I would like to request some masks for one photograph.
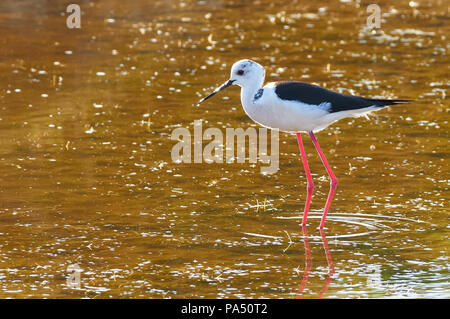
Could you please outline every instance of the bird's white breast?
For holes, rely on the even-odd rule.
[[[277,129],[288,132],[315,131],[325,128],[330,123],[324,123],[324,120],[329,113],[328,110],[330,105],[326,103],[319,105],[311,105],[295,101],[283,100],[279,99],[275,92],[274,83],[269,83],[264,88],[263,94],[259,99],[254,99],[255,92],[252,92],[242,89],[241,94],[241,100],[244,110],[251,119],[263,126]]]

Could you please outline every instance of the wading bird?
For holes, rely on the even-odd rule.
[[[331,179],[330,188],[319,228],[323,228],[328,211],[336,189],[338,181],[320,147],[314,133],[345,117],[363,115],[369,112],[376,111],[390,105],[410,103],[406,100],[372,99],[338,93],[310,84],[294,81],[271,82],[264,86],[265,72],[264,68],[256,62],[247,59],[238,61],[232,66],[230,79],[223,84],[210,94],[198,102],[197,106],[220,91],[232,85],[237,85],[241,87],[241,102],[244,110],[251,119],[262,126],[296,134],[302,160],[306,174],[307,182],[307,196],[302,223],[303,227],[306,222],[314,186],[302,140],[301,133],[304,132],[308,133]]]

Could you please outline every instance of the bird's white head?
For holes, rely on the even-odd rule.
[[[246,60],[241,60],[234,63],[231,69],[230,77],[230,81],[233,81],[233,84],[238,85],[242,87],[251,86],[257,86],[259,89],[263,84],[265,76],[265,71],[263,67],[259,64],[251,60],[245,59]]]
[[[197,103],[197,106],[204,101],[208,99],[220,91],[232,85],[238,85],[242,87],[242,88],[249,87],[258,89],[261,88],[264,82],[265,75],[265,71],[263,67],[258,63],[248,59],[244,59],[236,62],[232,66],[230,75],[230,79],[223,84],[215,90],[212,93],[205,97]]]

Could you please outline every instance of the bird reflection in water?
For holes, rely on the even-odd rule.
[[[302,298],[304,290],[307,284],[308,278],[312,265],[312,258],[311,251],[308,239],[307,230],[304,225],[302,228],[304,242],[305,252],[305,268],[302,279],[297,296],[298,300]],[[328,266],[328,275],[321,290],[318,295],[318,298],[322,298],[323,294],[326,292],[335,272],[334,266],[328,246],[328,243],[323,229],[319,229],[321,236],[322,243],[325,251],[325,254]]]

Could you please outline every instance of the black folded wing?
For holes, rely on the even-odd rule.
[[[277,82],[275,88],[275,92],[280,99],[284,100],[297,101],[312,105],[319,105],[324,103],[328,103],[331,105],[329,111],[330,113],[364,108],[372,106],[379,107],[390,105],[410,103],[406,100],[371,99],[339,93],[319,87],[319,86],[301,82],[293,81],[284,81],[282,82]]]

